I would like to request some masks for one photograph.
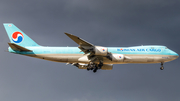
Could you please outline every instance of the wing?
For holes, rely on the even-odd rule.
[[[94,70],[92,71],[95,72],[99,69],[108,70],[112,70],[113,66],[113,64],[103,64],[103,60],[104,60],[108,59],[112,61],[112,58],[110,57],[111,53],[109,51],[108,53],[108,48],[100,46],[96,46],[76,36],[71,34],[66,33],[64,33],[79,45],[79,47],[78,48],[82,50],[80,51],[83,51],[86,55],[83,56],[78,59],[79,62],[77,63],[72,63],[72,65],[76,66],[80,69]],[[87,54],[88,53],[90,54]],[[83,63],[85,64],[82,64]],[[86,64],[87,63],[89,64]]]
[[[79,47],[78,48],[82,50],[80,51],[82,51],[86,54],[90,52],[91,52],[92,48],[93,50],[94,45],[76,36],[68,33],[65,33],[65,34],[79,45]]]
[[[65,33],[65,34],[78,44],[81,46],[94,46],[94,45],[76,36],[68,33]]]

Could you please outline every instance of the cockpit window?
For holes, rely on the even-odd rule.
[[[165,49],[168,49],[166,46]]]

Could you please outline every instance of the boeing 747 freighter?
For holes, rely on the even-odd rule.
[[[119,64],[140,63],[147,63],[145,64],[154,63],[160,63],[161,65],[160,70],[164,70],[163,63],[171,61],[176,59],[180,56],[177,53],[169,49],[165,46],[159,45],[153,45],[125,47],[109,47],[97,46],[90,43],[74,35],[66,33],[65,34],[80,46],[76,47],[47,47],[39,45],[13,24],[11,23],[4,23],[4,26],[10,40],[8,51],[12,53],[28,56],[41,59],[57,62],[68,63],[66,64],[71,64],[81,69],[93,70],[94,74],[98,69],[107,70],[112,70],[113,66],[113,64]]]

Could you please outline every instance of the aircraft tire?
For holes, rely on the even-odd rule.
[[[160,70],[163,70],[164,69],[163,65],[161,68],[160,66]]]

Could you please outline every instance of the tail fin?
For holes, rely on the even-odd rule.
[[[16,44],[24,47],[27,46],[40,46],[35,42],[23,32],[13,24],[11,23],[4,23],[4,27],[5,27],[7,33],[11,43],[15,43]]]

